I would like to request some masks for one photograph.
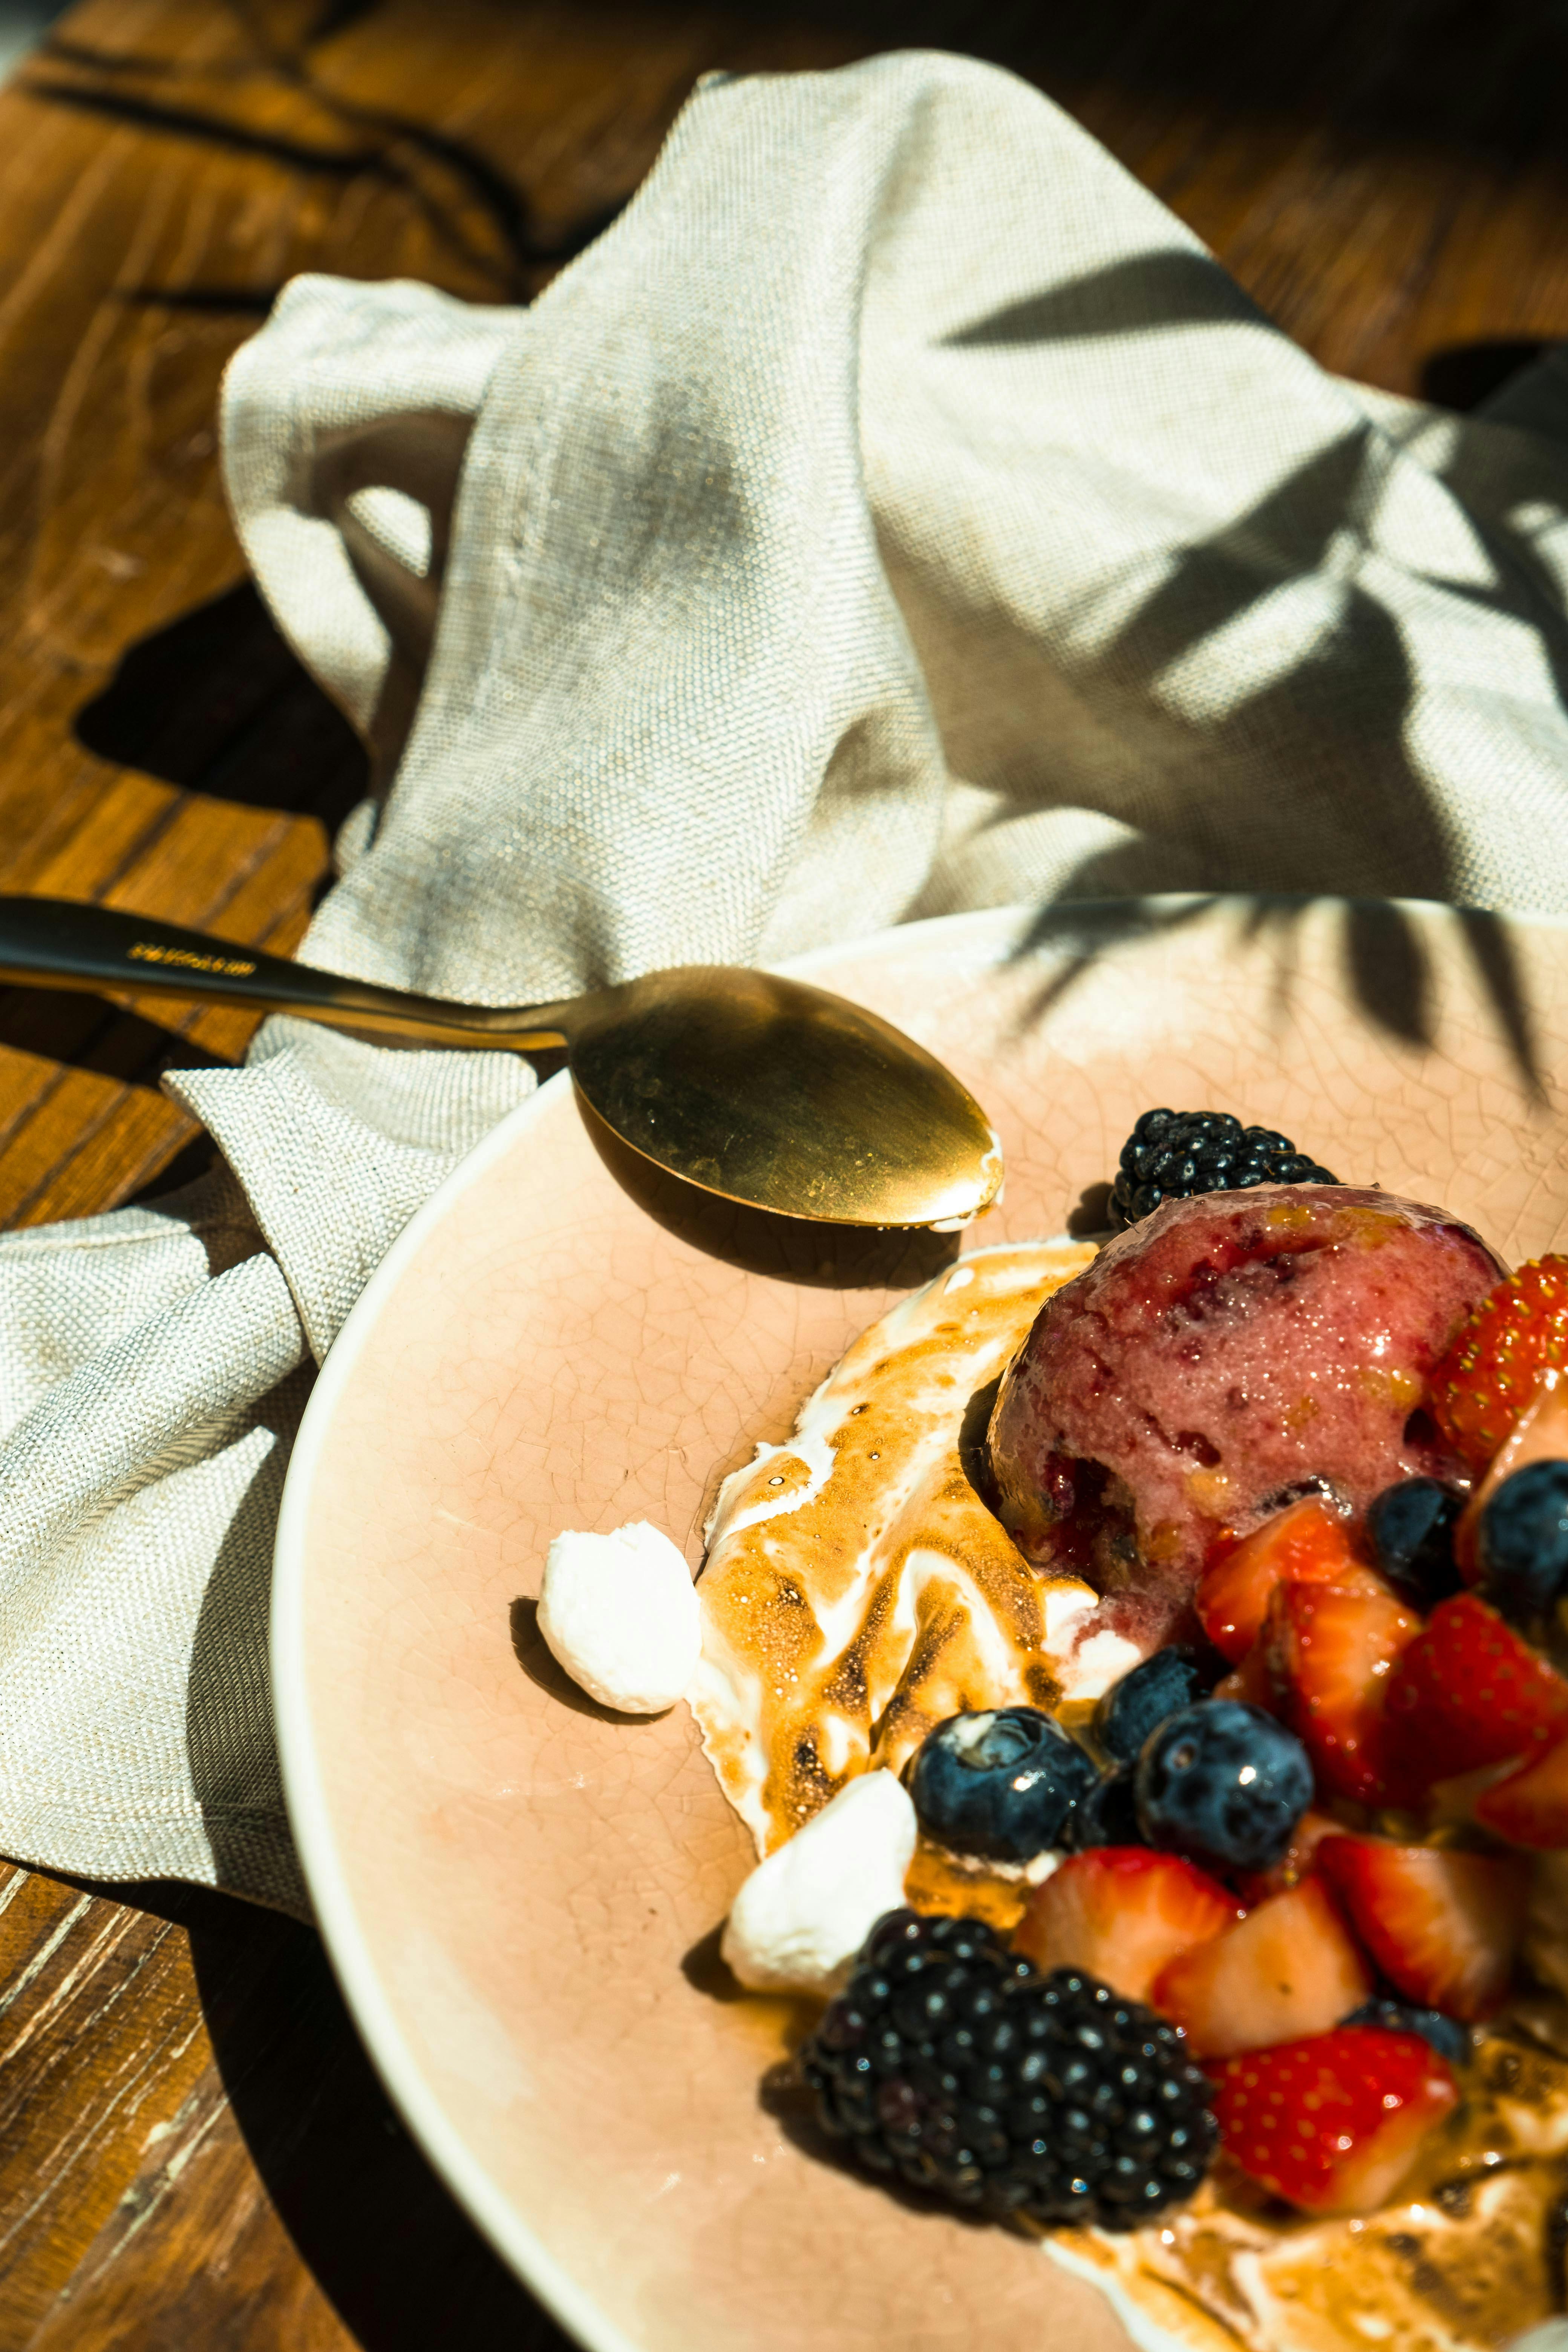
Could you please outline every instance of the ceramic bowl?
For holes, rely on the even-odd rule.
[[[393,2095],[434,2162],[505,2257],[593,2352],[865,2352],[865,2347],[1092,2352],[1128,2341],[1112,2306],[1021,2239],[897,2197],[824,2159],[795,2111],[767,2087],[790,2031],[786,2005],[738,1997],[717,1958],[717,1929],[752,1857],[709,1770],[684,1706],[652,1722],[611,1717],[574,1691],[538,1641],[532,1603],[554,1533],[651,1518],[698,1564],[715,1485],[763,1439],[776,1440],[851,1337],[952,1250],[1103,1222],[1103,1184],[1133,1118],[1150,1105],[1220,1108],[1287,1131],[1346,1179],[1444,1203],[1515,1260],[1556,1244],[1567,1230],[1568,930],[1426,907],[1227,899],[1122,903],[1037,919],[1009,909],[916,925],[793,967],[876,1008],[948,1060],[990,1110],[1008,1157],[1005,1202],[958,1239],[872,1239],[706,1211],[674,1186],[648,1192],[555,1078],[485,1140],[410,1225],[360,1300],[319,1380],[293,1458],[279,1537],[274,1629],[276,1700],[289,1802],[321,1923],[356,2017]]]

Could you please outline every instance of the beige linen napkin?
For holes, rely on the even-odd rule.
[[[1405,894],[1568,911],[1568,378],[1549,363],[1483,419],[1443,417],[1328,378],[1266,321],[1180,226],[1051,104],[999,71],[917,53],[825,75],[710,80],[689,103],[636,202],[530,310],[475,310],[420,287],[300,279],[229,372],[223,419],[227,477],[245,548],[281,626],[373,743],[387,793],[352,818],[305,956],[342,971],[482,1003],[526,1002],[683,960],[765,961],[909,918],[971,906],[1187,887]],[[16,1235],[0,1245],[0,1850],[89,1875],[180,1874],[304,1910],[269,1729],[265,1635],[272,1518],[309,1374],[400,1224],[531,1079],[505,1056],[377,1050],[281,1020],[267,1024],[241,1070],[186,1071],[166,1081],[222,1146],[223,1171],[159,1206]]]

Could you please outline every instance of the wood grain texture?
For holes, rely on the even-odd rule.
[[[446,2340],[552,2347],[561,2339],[440,2191],[392,2113],[353,2032],[316,1936],[297,1923],[192,1887],[124,1889],[129,1902],[12,1869],[0,1889],[0,2344],[34,2352],[108,2352],[108,2347],[246,2347],[246,2352],[331,2352],[354,2342],[402,2352]]]
[[[82,0],[0,98],[0,888],[100,898],[278,949],[295,944],[327,872],[329,833],[364,788],[364,757],[245,586],[218,481],[214,406],[223,363],[294,272],[414,276],[479,301],[523,301],[626,201],[700,72],[830,67],[888,47],[929,44],[990,57],[1044,86],[1212,244],[1268,311],[1328,364],[1397,391],[1479,392],[1530,341],[1568,334],[1567,163],[1560,108],[1568,28],[1552,0],[1310,0],[1280,12],[1229,0],[1005,0],[981,13],[951,0],[760,0],[705,6],[506,0]],[[426,2347],[551,2346],[556,2333],[478,2242],[391,2116],[309,1931],[191,1889],[89,1891],[17,1871],[0,1880],[0,2352]],[[22,1224],[110,1207],[200,1161],[204,1146],[156,1086],[163,1066],[243,1052],[243,1016],[19,992],[0,993],[0,1220]]]

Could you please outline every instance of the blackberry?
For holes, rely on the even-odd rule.
[[[1165,1200],[1270,1184],[1297,1183],[1337,1184],[1340,1180],[1303,1153],[1283,1134],[1257,1126],[1243,1127],[1233,1115],[1209,1111],[1181,1112],[1158,1108],[1142,1113],[1122,1150],[1110,1199],[1112,1224],[1124,1229],[1148,1215]]]
[[[801,2057],[825,2129],[849,2143],[862,2164],[990,2216],[1130,2230],[1194,2192],[1218,2144],[1209,2084],[1173,2025],[1094,1979],[1067,1967],[1042,1978],[981,1920],[890,1912],[868,1937],[846,1990],[832,2002]]]

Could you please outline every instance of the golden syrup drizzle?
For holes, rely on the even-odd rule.
[[[875,1764],[899,1770],[935,1724],[960,1711],[1019,1702],[1052,1707],[1063,1695],[1077,1629],[1095,1598],[1077,1579],[1042,1575],[1026,1562],[973,1485],[989,1391],[1050,1295],[1093,1259],[1092,1246],[1061,1242],[979,1251],[902,1302],[860,1338],[804,1409],[793,1439],[731,1475],[721,1489],[700,1588],[704,1655],[690,1699],[721,1782],[765,1851],[782,1843],[851,1777]]]

